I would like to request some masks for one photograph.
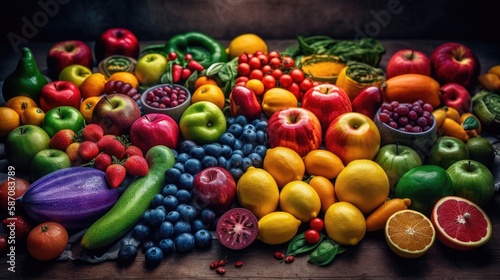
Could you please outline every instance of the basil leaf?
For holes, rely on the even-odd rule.
[[[313,250],[321,243],[321,241],[325,236],[322,234],[320,234],[320,241],[314,244],[312,244],[306,241],[305,236],[305,232],[295,236],[290,242],[286,253],[287,256],[290,255],[294,256],[312,251]]]
[[[320,243],[311,254],[308,261],[319,266],[324,266],[332,262],[336,255],[345,251],[345,249],[340,247],[337,243],[335,243],[332,239],[328,238]]]
[[[227,64],[223,62],[216,62],[218,63],[214,63],[209,66],[205,74],[207,76],[214,76]]]

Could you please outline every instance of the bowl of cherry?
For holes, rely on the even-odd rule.
[[[388,144],[392,144],[396,143],[408,146],[417,151],[423,160],[428,156],[437,137],[437,126],[435,118],[432,114],[433,106],[420,100],[410,103],[400,103],[396,101],[388,102],[384,102],[374,117],[374,121],[379,130],[381,138],[381,146]]]
[[[179,122],[181,115],[191,103],[191,94],[189,90],[183,86],[176,84],[160,84],[149,88],[142,93],[141,100],[142,107],[145,114],[152,113],[160,113],[168,115],[173,118],[177,122]]]

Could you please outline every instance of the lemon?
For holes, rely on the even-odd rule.
[[[267,45],[263,39],[257,35],[252,33],[245,33],[247,34],[242,34],[234,38],[226,49],[226,52],[230,59],[237,57],[245,53],[252,54],[258,51],[262,51],[266,55],[268,51]]]
[[[297,233],[298,229],[301,224],[301,221],[297,219],[291,214],[287,212],[281,211],[272,212],[264,216],[258,221],[258,225],[259,231],[257,239],[267,244],[272,245],[281,244],[287,242],[293,238]]]
[[[313,218],[317,217],[321,209],[321,201],[319,195],[312,186],[305,182],[301,181],[292,181],[285,185],[282,189],[280,193],[279,205],[280,209],[291,214],[302,222],[309,222]]]
[[[327,150],[321,149],[317,149],[311,151],[304,156],[303,159],[305,166],[305,172],[309,175],[317,175],[325,177],[329,179],[335,179],[338,175],[345,167],[342,161],[338,156],[331,152]]]
[[[279,188],[283,187],[288,183],[292,181],[298,180],[302,180],[305,172],[305,166],[303,161],[300,155],[294,150],[290,148],[278,146],[278,147],[268,149],[264,158],[263,163],[263,169],[270,173],[275,180]]]
[[[335,194],[338,201],[343,201],[351,203],[357,207],[364,215],[368,215],[384,202],[388,197],[390,189],[389,179],[383,168],[374,161],[365,159],[360,159],[349,162],[347,165],[338,175],[335,182]]]
[[[355,245],[362,240],[366,232],[366,225],[364,215],[357,207],[350,203],[346,202],[336,202],[329,207],[324,216],[324,222],[326,231],[329,237],[338,243],[344,245]]]
[[[239,178],[237,185],[237,194],[238,200],[241,206],[251,211],[257,218],[261,218],[267,214],[275,211],[278,206],[279,200],[279,189],[273,177],[268,172],[263,169],[250,166],[244,174]]]

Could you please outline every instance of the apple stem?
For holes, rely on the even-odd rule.
[[[399,155],[399,143],[394,144],[396,145],[396,154]]]

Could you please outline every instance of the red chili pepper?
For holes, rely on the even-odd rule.
[[[172,68],[172,79],[174,83],[175,83],[179,82],[182,76],[183,67],[181,65],[175,64],[174,64]]]
[[[200,72],[204,70],[204,67],[198,62],[194,60],[189,60],[188,65],[187,63],[187,68],[191,70],[192,71],[196,71]]]

